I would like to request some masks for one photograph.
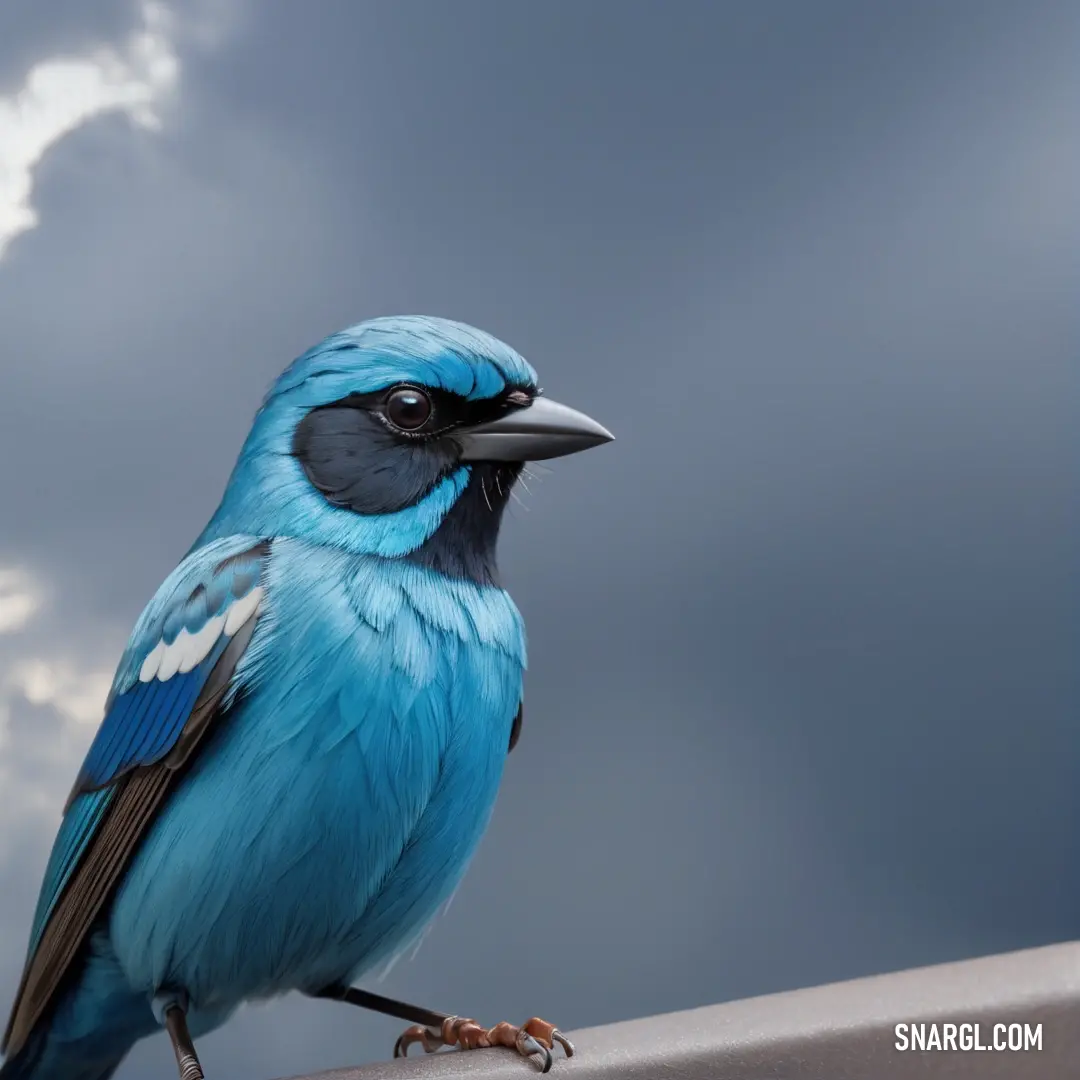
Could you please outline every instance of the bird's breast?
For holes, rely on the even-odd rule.
[[[208,1001],[257,996],[343,977],[385,958],[423,925],[458,882],[490,815],[521,690],[523,655],[519,617],[504,593],[443,581],[424,568],[301,550],[276,541],[270,561],[263,615],[238,674],[251,688],[205,747],[151,831],[117,898],[112,925],[114,943],[133,982],[150,987],[171,980]]]

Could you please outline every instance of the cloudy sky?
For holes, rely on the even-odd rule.
[[[542,1013],[569,1028],[1080,935],[1080,623],[1076,468],[1080,149],[1080,8],[1069,0],[730,2],[339,0],[261,6],[242,0],[43,2],[0,5],[0,1010],[9,1005],[50,837],[132,621],[212,511],[263,389],[293,356],[330,331],[372,315],[413,310],[462,318],[508,339],[536,365],[550,394],[592,413],[619,436],[614,446],[545,468],[504,531],[503,566],[531,630],[527,720],[488,837],[450,911],[382,991],[493,1021]],[[400,1024],[293,998],[246,1011],[200,1047],[210,1077],[267,1078],[387,1056]],[[121,1080],[152,1080],[172,1067],[161,1038],[136,1048]]]

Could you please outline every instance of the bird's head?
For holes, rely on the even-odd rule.
[[[393,557],[409,556],[444,572],[486,582],[494,580],[494,547],[503,508],[525,462],[566,455],[609,441],[613,437],[593,419],[540,395],[535,371],[516,351],[488,334],[454,321],[427,317],[395,317],[370,320],[328,338],[297,359],[275,382],[256,418],[218,510],[198,542],[233,532],[298,538],[352,552]]]

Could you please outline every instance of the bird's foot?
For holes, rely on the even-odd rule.
[[[553,1060],[552,1051],[556,1043],[562,1046],[567,1057],[573,1056],[574,1046],[554,1025],[534,1016],[519,1027],[505,1021],[486,1029],[472,1019],[450,1015],[438,1028],[415,1025],[404,1031],[395,1044],[394,1057],[405,1057],[411,1045],[420,1043],[426,1053],[432,1053],[446,1046],[453,1046],[463,1050],[500,1046],[516,1050],[523,1058],[536,1058],[543,1074],[551,1069]]]

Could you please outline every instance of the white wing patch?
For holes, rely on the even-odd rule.
[[[225,612],[224,633],[231,637],[245,624],[250,616],[260,607],[264,591],[260,586],[255,588],[244,597],[237,601]]]
[[[189,672],[208,656],[222,635],[231,637],[259,610],[265,590],[259,585],[242,598],[232,603],[225,611],[211,619],[194,635],[184,627],[170,645],[160,640],[146,657],[139,672],[139,681],[146,683],[156,678],[164,682],[176,674]]]

